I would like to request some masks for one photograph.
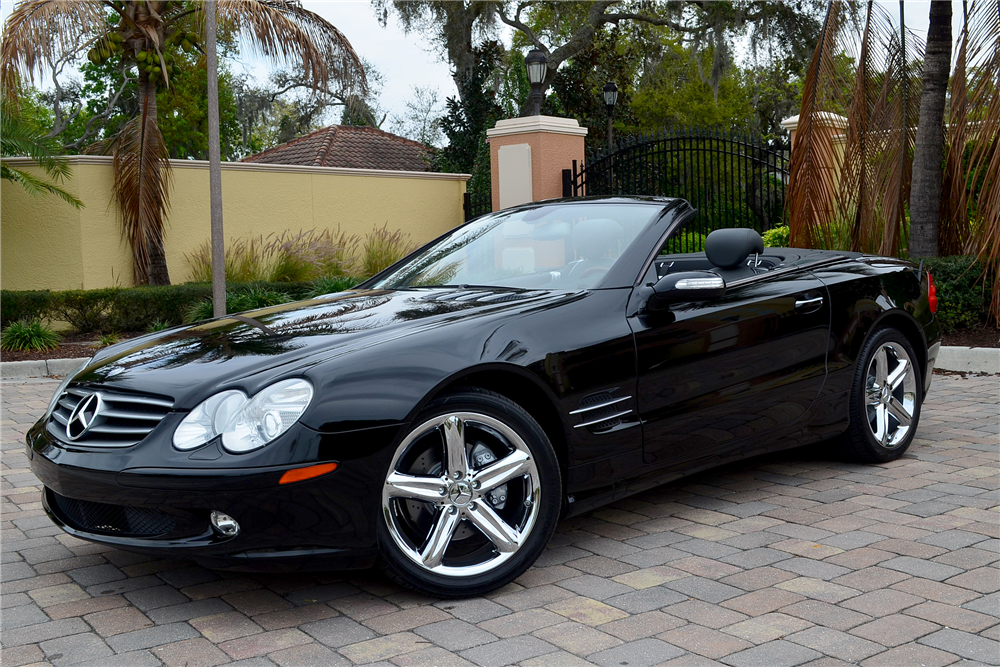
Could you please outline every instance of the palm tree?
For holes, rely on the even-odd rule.
[[[122,218],[123,232],[133,251],[133,279],[136,284],[169,284],[163,241],[164,220],[168,208],[170,168],[167,151],[157,122],[156,87],[167,86],[177,67],[173,55],[179,49],[198,49],[204,24],[203,3],[197,0],[21,0],[7,20],[0,55],[0,79],[8,96],[16,93],[15,83],[23,76],[32,78],[60,53],[81,48],[89,49],[88,56],[95,63],[118,57],[124,66],[137,69],[138,113],[104,147],[113,154],[114,192]],[[310,83],[320,89],[332,81],[363,91],[367,88],[361,61],[344,35],[320,16],[303,8],[296,0],[218,0],[218,20],[220,28],[242,38],[265,57],[277,62],[299,62]]]
[[[1000,77],[1000,1],[970,0],[962,3],[963,17],[947,117],[945,111],[951,51],[951,2],[932,2],[931,21],[926,48],[900,21],[898,27],[879,4],[832,0],[805,83],[798,131],[791,159],[787,200],[792,246],[830,246],[830,239],[849,239],[850,249],[889,255],[929,256],[940,252],[976,255],[990,274],[1000,273]],[[840,138],[819,129],[824,113],[846,109],[849,122],[846,135]],[[1000,279],[994,282],[990,316],[1000,323]],[[911,209],[909,238],[906,234],[906,208]],[[852,63],[845,73],[837,62]]]
[[[43,133],[25,121],[16,105],[5,100],[0,107],[0,154],[4,157],[22,156],[30,158],[45,172],[49,180],[13,166],[0,159],[0,178],[19,184],[31,195],[54,194],[77,208],[82,208],[84,203],[57,185],[59,181],[69,176],[70,169],[66,160],[56,154],[57,147],[53,141],[45,138]]]
[[[937,256],[939,248],[939,216],[941,211],[942,167],[945,132],[944,119],[952,56],[952,0],[932,0],[930,7],[919,121],[914,150],[910,199],[911,219],[910,254],[917,257]]]

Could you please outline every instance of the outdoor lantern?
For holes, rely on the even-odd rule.
[[[531,85],[532,115],[540,115],[540,109],[542,98],[542,84],[546,75],[548,63],[548,58],[544,51],[537,49],[532,49],[525,58],[525,62],[529,81]]]
[[[618,88],[614,82],[608,81],[603,88],[603,94],[609,117],[612,115],[618,96]]]
[[[608,147],[609,151],[613,150],[613,117],[614,109],[618,96],[618,88],[614,82],[608,81],[603,87],[603,94],[608,116]]]

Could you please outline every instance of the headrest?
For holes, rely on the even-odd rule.
[[[616,221],[609,219],[591,219],[578,222],[573,229],[572,238],[577,254],[583,259],[598,259],[614,248],[617,252],[616,243],[624,238],[624,228]]]
[[[761,236],[754,229],[731,228],[712,231],[705,240],[704,249],[707,257],[713,266],[726,269],[735,267],[742,264],[751,253],[763,253],[764,247]]]

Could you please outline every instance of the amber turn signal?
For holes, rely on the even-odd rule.
[[[297,482],[313,478],[327,474],[337,469],[338,463],[325,463],[286,471],[279,480],[280,485]]]

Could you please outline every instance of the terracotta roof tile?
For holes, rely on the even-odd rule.
[[[332,125],[243,159],[244,162],[389,170],[430,171],[429,150],[422,144],[372,127]]]

